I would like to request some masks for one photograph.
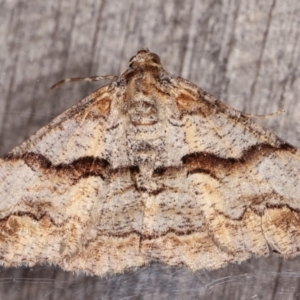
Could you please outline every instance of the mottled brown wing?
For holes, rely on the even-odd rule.
[[[0,163],[0,261],[5,266],[32,265],[40,263],[58,264],[66,270],[80,271],[100,275],[109,272],[120,272],[129,267],[142,265],[148,260],[139,252],[139,241],[143,218],[142,202],[136,191],[129,170],[121,170],[109,173],[110,166],[104,155],[112,153],[113,138],[122,143],[123,137],[114,128],[123,120],[109,113],[116,103],[114,85],[109,85],[95,92],[61,115],[3,158]]]
[[[113,85],[108,85],[93,93],[66,111],[56,118],[46,126],[42,128],[19,146],[13,149],[8,155],[19,157],[29,152],[33,153],[40,154],[46,159],[50,160],[52,164],[69,163],[81,157],[95,156],[95,154],[101,154],[101,147],[103,147],[103,140],[106,129],[108,126],[108,117],[114,98],[113,90]]]
[[[182,131],[186,141],[187,153],[182,159],[183,164],[187,171],[187,175],[178,176],[170,188],[166,188],[164,198],[161,193],[152,203],[164,203],[164,211],[172,211],[174,221],[177,217],[181,222],[173,221],[164,235],[156,239],[151,239],[144,242],[145,252],[151,252],[156,249],[156,257],[170,264],[184,263],[195,270],[202,268],[218,268],[230,261],[242,261],[253,255],[267,255],[270,248],[287,257],[292,257],[299,253],[300,235],[300,152],[260,126],[249,118],[225,105],[194,85],[183,79],[179,79],[174,94],[181,118],[177,122],[178,132]],[[181,193],[174,202],[175,194]]]

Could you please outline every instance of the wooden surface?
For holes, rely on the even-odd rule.
[[[216,96],[225,103],[239,110],[254,114],[266,114],[282,109],[287,111],[283,114],[259,122],[293,145],[300,147],[300,2],[296,0],[276,1],[223,0],[218,1],[206,0],[167,1],[67,0],[35,1],[0,0],[0,155],[9,151],[59,114],[104,83],[82,83],[66,84],[53,91],[48,91],[51,85],[62,78],[95,75],[118,75],[126,66],[127,62],[139,49],[146,47],[160,55],[164,65],[171,73],[185,77]],[[275,254],[265,258],[254,258],[240,265],[232,264],[225,268],[214,271],[201,270],[194,273],[183,267],[169,267],[157,263],[131,272],[100,278],[65,272],[58,268],[47,266],[39,266],[32,268],[0,269],[0,299],[52,299],[224,299],[300,299],[300,257],[286,261]]]

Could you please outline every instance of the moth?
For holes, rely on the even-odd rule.
[[[277,252],[288,259],[299,254],[300,233],[300,151],[257,124],[249,116],[227,106],[186,79],[172,76],[161,64],[159,56],[147,50],[141,50],[129,61],[128,68],[118,77],[112,75],[113,82],[99,89],[59,116],[5,156],[0,161],[0,261],[4,267],[41,264],[55,264],[66,270],[98,275],[118,273],[147,264],[152,261],[159,261],[171,265],[185,265],[193,270],[204,269],[217,269],[231,262],[241,262],[253,256],[266,256],[271,251]],[[95,77],[87,80],[97,80],[103,77]]]

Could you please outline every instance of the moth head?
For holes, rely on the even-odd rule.
[[[143,50],[138,51],[136,55],[132,57],[129,61],[129,68],[134,69],[141,67],[144,65],[161,65],[160,58],[157,54],[153,53],[152,53],[147,49]]]

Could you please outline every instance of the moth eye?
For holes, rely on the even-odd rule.
[[[129,68],[133,69],[135,65],[135,62],[132,62],[129,64]]]
[[[160,62],[160,57],[156,54],[155,53],[151,53],[153,63],[154,62],[160,64],[161,60]]]

